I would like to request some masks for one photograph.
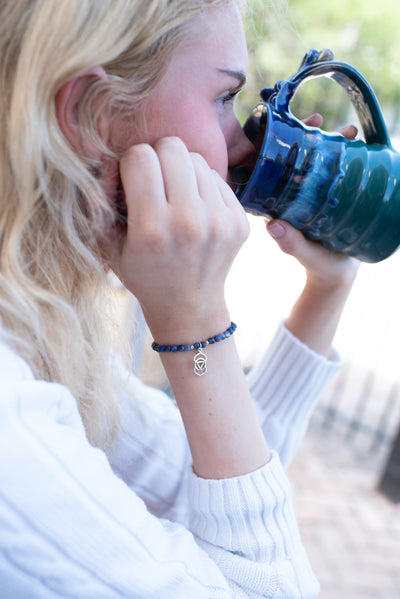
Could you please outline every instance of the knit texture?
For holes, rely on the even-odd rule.
[[[273,343],[276,349],[266,357],[249,379],[266,436],[274,450],[271,461],[261,469],[243,476],[219,481],[201,479],[193,473],[188,445],[179,412],[171,400],[158,390],[151,389],[131,375],[121,395],[123,426],[107,456],[88,443],[75,400],[68,390],[59,385],[35,380],[28,366],[8,348],[0,344],[0,598],[5,599],[51,599],[62,597],[77,599],[146,598],[176,598],[267,597],[278,599],[315,598],[318,593],[318,586],[301,543],[291,500],[290,487],[281,463],[279,451],[289,460],[300,436],[284,427],[303,427],[319,392],[338,365],[322,359],[293,339],[282,326]],[[288,391],[285,381],[299,359],[318,383],[313,390],[307,383],[309,377],[293,377],[293,388]],[[275,351],[281,351],[280,360],[274,361]]]

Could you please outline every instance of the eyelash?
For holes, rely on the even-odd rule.
[[[237,89],[237,90],[229,92],[220,99],[221,104],[224,105],[229,102],[233,101],[238,94],[240,90],[241,89]]]

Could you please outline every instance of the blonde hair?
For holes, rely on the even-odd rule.
[[[1,334],[30,365],[36,377],[65,384],[77,399],[89,440],[95,445],[105,447],[111,440],[118,424],[118,411],[114,393],[115,383],[109,363],[111,319],[109,315],[110,289],[99,246],[106,215],[111,211],[96,177],[97,165],[71,148],[59,127],[55,111],[55,96],[64,83],[100,64],[109,76],[88,86],[79,119],[82,130],[98,144],[103,143],[96,131],[97,118],[105,104],[133,113],[161,78],[173,53],[193,19],[209,7],[223,4],[227,0],[19,0],[15,2],[0,0],[0,124],[0,302]]]

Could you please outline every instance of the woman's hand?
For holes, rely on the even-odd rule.
[[[120,171],[128,212],[126,235],[114,241],[109,263],[126,286],[138,299],[154,336],[159,343],[184,342],[210,335],[229,326],[230,321],[224,299],[224,282],[236,253],[248,235],[249,227],[245,213],[231,190],[216,172],[212,171],[200,155],[189,153],[182,141],[177,138],[166,138],[157,142],[154,147],[143,144],[131,147],[120,160]]]
[[[338,286],[351,287],[356,275],[359,265],[358,261],[326,249],[319,243],[307,240],[302,233],[286,222],[273,220],[267,223],[267,230],[277,242],[282,251],[295,257],[306,269],[308,282],[317,287],[333,288]],[[303,122],[308,126],[321,127],[324,118],[317,113],[306,118]],[[353,139],[357,133],[357,128],[351,124],[339,131],[348,139]]]
[[[272,220],[267,223],[267,230],[277,243],[282,251],[287,254],[294,256],[306,270],[307,276],[307,281],[317,287],[330,289],[339,286],[350,287],[354,281],[359,265],[358,261],[343,254],[329,250],[323,247],[320,242],[306,239],[302,232],[296,229],[286,221],[280,220]]]
[[[185,344],[203,340],[227,329],[231,321],[224,300],[224,283],[233,259],[249,232],[248,221],[243,209],[226,183],[209,167],[201,156],[189,153],[183,143],[176,138],[165,138],[152,147],[148,145],[133,146],[122,158],[120,168],[128,212],[126,235],[112,246],[109,262],[126,286],[138,298],[153,336],[159,344]],[[198,377],[193,371],[194,352],[163,352],[159,354],[182,416],[192,454],[194,472],[205,478],[229,478],[255,470],[268,462],[270,455],[254,407],[233,338],[207,346],[207,373]]]
[[[359,261],[325,248],[318,242],[306,239],[302,233],[283,220],[273,220],[267,223],[267,230],[276,241],[282,251],[295,257],[303,266],[306,270],[306,284],[301,295],[294,306],[290,315],[286,322],[288,329],[303,342],[316,351],[328,356],[331,350],[331,345],[342,311],[355,279],[359,266]],[[303,121],[308,126],[321,127],[323,119],[321,115],[315,113]],[[341,130],[342,135],[349,139],[353,139],[357,133],[356,127],[349,125]]]
[[[321,128],[323,121],[323,117],[318,113],[314,113],[316,114],[311,115],[303,120],[304,124],[309,126]],[[358,130],[354,125],[347,125],[338,131],[347,139],[353,139],[356,137]]]

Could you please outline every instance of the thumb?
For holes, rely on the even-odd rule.
[[[275,240],[283,252],[292,255],[296,255],[298,251],[298,246],[302,244],[304,238],[301,232],[297,230],[287,222],[282,220],[275,220],[275,219],[266,223],[267,231]]]
[[[319,264],[321,260],[327,257],[331,253],[318,242],[306,239],[302,232],[294,227],[288,222],[281,220],[272,220],[267,223],[267,231],[276,241],[281,251],[296,258],[302,265],[309,269],[313,269]]]

